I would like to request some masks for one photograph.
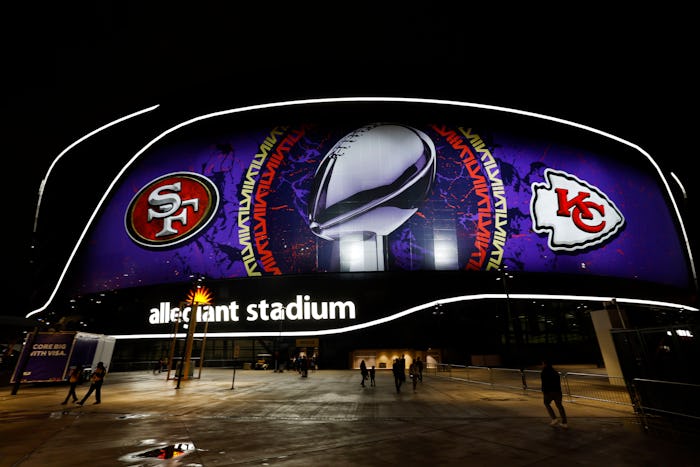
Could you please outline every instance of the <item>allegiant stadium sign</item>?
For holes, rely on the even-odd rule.
[[[224,304],[200,305],[177,307],[172,307],[170,302],[162,302],[156,307],[150,309],[148,321],[151,325],[167,324],[177,322],[190,323],[194,309],[195,322],[224,323],[281,321],[317,321],[340,320],[356,320],[356,309],[354,301],[317,302],[312,301],[309,295],[297,295],[295,301],[285,304],[277,301],[269,303],[264,299],[243,307],[235,301]]]

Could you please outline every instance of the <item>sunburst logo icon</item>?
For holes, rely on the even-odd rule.
[[[206,287],[202,286],[195,289],[189,291],[187,298],[188,303],[195,305],[210,305],[212,301],[212,292]]]

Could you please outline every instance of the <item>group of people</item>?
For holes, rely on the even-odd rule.
[[[396,392],[400,393],[401,387],[406,379],[406,365],[405,356],[403,355],[399,358],[395,358],[392,365],[392,371],[394,378]],[[423,363],[418,356],[409,367],[409,374],[412,380],[414,392],[418,383],[423,381]],[[360,362],[361,381],[360,385],[364,387],[368,377],[370,381],[370,386],[375,386],[375,376],[376,372],[374,364],[369,370],[364,360]]]
[[[365,382],[369,378],[371,387],[375,387],[375,378],[376,372],[374,364],[370,369],[368,369],[364,360],[362,360],[360,364],[361,378],[362,376],[361,382],[361,386],[365,388]]]
[[[292,359],[290,365],[303,377],[308,377],[309,370],[314,371],[317,369],[317,361],[316,356],[307,357],[306,355],[298,355],[297,357]]]
[[[542,366],[540,375],[541,381],[541,389],[543,396],[543,402],[551,420],[550,426],[559,426],[564,429],[568,428],[568,421],[566,412],[563,403],[563,394],[561,386],[561,380],[559,372],[553,368],[552,363],[546,359],[542,361]],[[401,387],[406,380],[405,371],[405,358],[403,355],[399,358],[395,358],[392,367],[396,391],[397,393],[401,393]],[[423,381],[423,363],[419,357],[413,361],[409,367],[409,374],[412,380],[413,390],[416,391],[417,383]],[[375,365],[368,369],[364,360],[360,362],[361,380],[361,386],[365,388],[365,383],[369,377],[371,386],[375,386]],[[552,402],[556,406],[559,417],[552,407]]]
[[[568,427],[567,415],[562,403],[563,397],[560,375],[548,360],[543,360],[541,374],[541,389],[543,396],[543,402],[551,420],[550,425],[564,428]],[[106,369],[103,362],[99,362],[90,377],[90,387],[82,399],[78,400],[76,389],[82,378],[83,367],[78,365],[73,369],[69,377],[69,390],[65,399],[61,404],[65,405],[72,398],[74,403],[82,406],[91,395],[95,393],[95,404],[101,404],[101,389],[106,373]],[[394,359],[392,368],[395,384],[396,392],[400,393],[401,386],[405,380],[405,359],[403,355],[399,358]],[[423,362],[418,358],[411,363],[409,372],[415,392],[418,381],[423,382]],[[368,369],[363,359],[360,364],[361,378],[361,386],[365,388],[365,383],[369,378],[371,386],[375,386],[375,365]],[[308,366],[302,364],[301,372],[302,376],[306,376]],[[552,402],[557,407],[559,418],[553,409]]]
[[[83,398],[79,400],[76,391],[77,386],[81,383],[82,378],[83,368],[81,365],[77,365],[71,372],[69,378],[69,390],[67,396],[61,404],[65,406],[72,397],[73,402],[82,406],[89,397],[94,393],[95,395],[95,400],[94,404],[101,404],[101,389],[106,373],[106,368],[103,362],[99,362],[96,367],[92,372],[90,376],[90,386]]]

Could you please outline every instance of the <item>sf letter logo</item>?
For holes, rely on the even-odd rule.
[[[166,247],[186,241],[201,231],[213,219],[218,207],[219,197],[217,188],[209,179],[199,174],[188,172],[178,172],[165,175],[152,181],[141,189],[131,201],[125,215],[125,227],[131,239],[139,245],[154,248]]]
[[[195,213],[199,211],[199,198],[190,199],[183,202],[178,194],[181,190],[181,181],[170,185],[165,185],[156,189],[148,195],[148,201],[151,208],[148,209],[148,223],[155,219],[163,219],[163,230],[157,233],[154,237],[161,237],[175,235],[180,233],[173,228],[173,222],[177,221],[186,227],[187,225],[187,211],[186,206],[192,206]]]
[[[533,229],[536,233],[547,233],[549,248],[555,251],[573,251],[588,248],[602,243],[617,233],[625,224],[624,218],[613,202],[597,188],[568,173],[547,168],[544,175],[546,183],[532,183],[532,195],[530,207]]]

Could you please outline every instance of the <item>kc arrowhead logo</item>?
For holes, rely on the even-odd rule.
[[[612,201],[599,189],[566,172],[546,168],[544,175],[546,183],[532,183],[532,194],[530,209],[534,232],[548,234],[548,245],[552,251],[574,251],[588,248],[602,243],[617,233],[624,225],[625,219]]]
[[[157,248],[167,247],[190,239],[204,228],[214,216],[218,208],[219,196],[216,186],[207,178],[199,174],[188,172],[177,172],[162,176],[152,181],[140,190],[131,201],[125,215],[125,227],[131,239],[142,246]]]

